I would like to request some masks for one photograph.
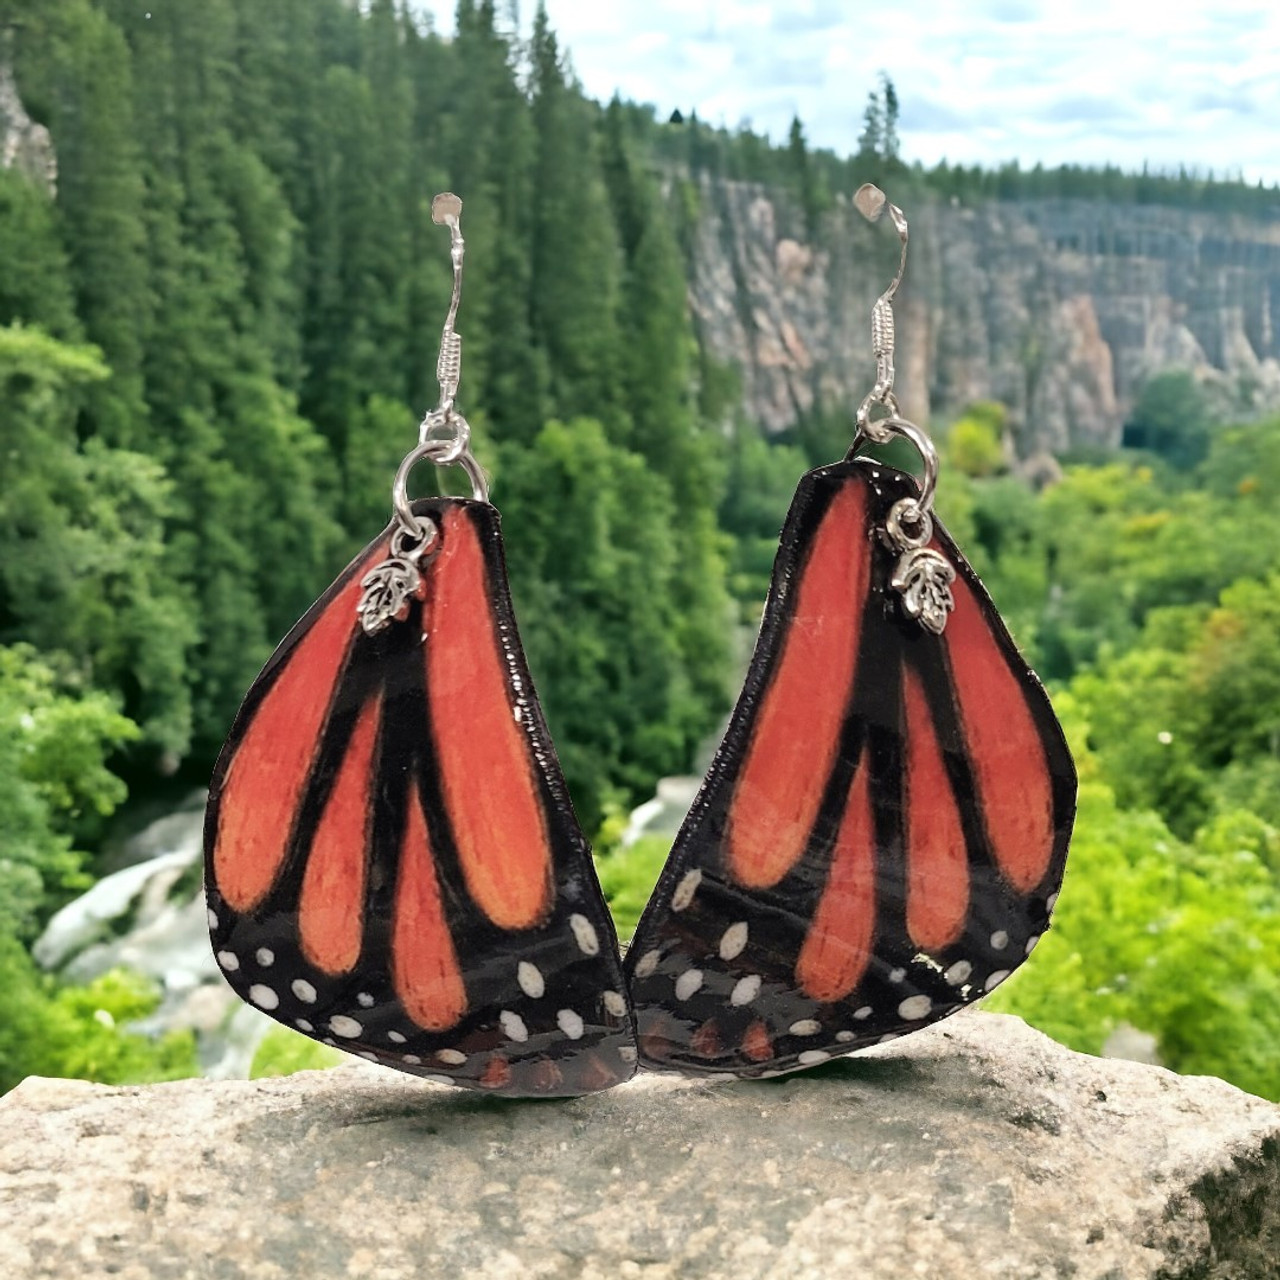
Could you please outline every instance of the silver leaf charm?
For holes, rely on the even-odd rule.
[[[954,568],[942,555],[930,548],[921,546],[909,549],[899,559],[891,580],[891,586],[902,595],[903,608],[907,615],[935,634],[942,635],[949,613],[954,609],[954,599],[950,586],[956,577]]]
[[[403,621],[408,615],[411,600],[420,594],[423,584],[422,574],[416,564],[406,556],[393,556],[374,567],[362,580],[363,593],[357,607],[357,613],[364,631],[371,635],[381,632],[393,621]]]

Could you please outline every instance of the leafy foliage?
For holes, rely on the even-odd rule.
[[[0,935],[0,987],[4,992],[4,1017],[0,1019],[0,1093],[10,1089],[28,1075],[66,1076],[108,1083],[131,1083],[173,1079],[199,1074],[191,1032],[169,1032],[158,1040],[124,1029],[153,1011],[157,1002],[156,993],[137,976],[121,972],[107,974],[85,987],[63,986],[37,971],[30,957],[15,939]]]
[[[338,1065],[348,1057],[344,1053],[281,1025],[273,1023],[260,1042],[250,1065],[249,1078],[254,1079],[287,1075],[304,1070],[318,1070]]]
[[[138,736],[137,726],[117,713],[107,695],[91,691],[75,697],[59,690],[56,675],[29,646],[0,647],[0,938],[30,939],[53,905],[90,883],[85,871],[86,857],[73,847],[72,834],[94,829],[94,820],[108,815],[124,797],[124,785],[104,764],[113,748]]]

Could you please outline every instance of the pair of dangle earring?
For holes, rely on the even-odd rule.
[[[873,222],[886,206],[902,240],[902,265],[872,317],[878,380],[858,412],[858,435],[846,460],[804,476],[786,520],[755,656],[731,722],[624,961],[534,693],[513,620],[496,515],[455,403],[462,350],[455,329],[463,256],[457,197],[438,196],[432,214],[451,229],[455,285],[438,366],[441,396],[393,484],[394,519],[293,629],[249,691],[215,769],[205,830],[210,926],[220,968],[241,996],[299,1031],[402,1070],[507,1095],[566,1096],[612,1087],[643,1066],[709,1075],[772,1076],[928,1025],[999,985],[1044,933],[1062,876],[1076,793],[1071,759],[1042,687],[1019,657],[985,590],[931,513],[938,458],[926,434],[901,416],[893,392],[893,298],[906,263],[907,220],[875,187],[863,187],[855,201]],[[464,466],[474,498],[408,501],[407,474],[419,460]],[[900,435],[921,452],[924,484],[857,454]]]

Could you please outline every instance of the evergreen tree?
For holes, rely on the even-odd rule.
[[[618,363],[620,339],[617,317],[619,294],[617,239],[598,162],[587,103],[566,80],[555,36],[550,30],[544,5],[538,7],[531,44],[532,116],[537,141],[533,188],[532,297],[533,328],[548,357],[553,411],[564,420],[590,414],[603,422],[614,440],[626,441],[628,433],[627,415],[619,392]]]
[[[881,154],[884,160],[895,163],[900,160],[900,146],[898,132],[899,102],[895,87],[887,74],[882,72],[880,80],[883,106],[882,122]]]
[[[822,209],[817,187],[816,177],[812,167],[802,125],[798,117],[793,117],[789,132],[788,145],[788,157],[792,181],[804,214],[808,235],[812,238],[816,233]]]

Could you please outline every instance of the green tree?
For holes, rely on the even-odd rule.
[[[56,337],[74,341],[80,334],[66,255],[58,231],[53,203],[48,194],[24,176],[13,171],[0,169],[0,326],[18,321],[37,326]]]
[[[1005,457],[1002,440],[1007,418],[1007,411],[1003,405],[987,402],[973,405],[949,428],[946,439],[946,448],[949,462],[965,474],[974,477],[991,475],[1005,468]]]
[[[1203,460],[1209,450],[1211,423],[1204,392],[1189,371],[1174,370],[1157,374],[1145,382],[1125,424],[1123,440],[1126,446],[1149,450],[1179,469],[1188,470]]]
[[[63,344],[32,328],[0,328],[0,611],[4,632],[68,656],[85,682],[116,692],[157,749],[180,756],[190,743],[191,707],[185,667],[196,638],[187,595],[172,581],[164,527],[173,510],[170,485],[161,467],[145,455],[106,447],[98,438],[79,445],[75,426],[92,387],[109,377],[95,349]]]
[[[145,186],[132,100],[134,85],[131,52],[118,25],[86,0],[59,0],[55,4],[23,7],[14,48],[18,83],[34,114],[50,125],[58,157],[58,212],[66,228],[65,239],[80,320],[85,336],[101,348],[115,376],[97,389],[92,408],[101,430],[112,444],[135,445],[145,414],[142,393],[143,336],[150,320],[143,210]],[[19,318],[37,321],[50,318],[29,312]]]
[[[504,472],[503,503],[514,592],[529,659],[579,814],[589,831],[598,826],[607,805],[650,786],[654,777],[683,768],[689,748],[688,727],[700,717],[678,641],[678,621],[672,587],[677,568],[677,548],[672,535],[674,510],[670,489],[637,455],[612,445],[600,423],[580,418],[569,424],[551,422],[541,431],[520,465]]]
[[[124,798],[123,783],[106,769],[106,757],[115,749],[137,737],[138,727],[118,713],[106,695],[89,691],[77,695],[60,686],[54,671],[28,646],[0,647],[0,940],[30,941],[40,923],[74,891],[87,887],[86,856],[74,848],[73,835],[78,832],[97,834],[94,820],[109,815]]]
[[[531,44],[532,116],[536,139],[533,199],[532,278],[532,326],[547,355],[553,411],[562,419],[588,414],[604,423],[615,441],[626,442],[629,424],[620,391],[619,251],[587,105],[566,79],[557,42],[541,5],[536,14]]]

